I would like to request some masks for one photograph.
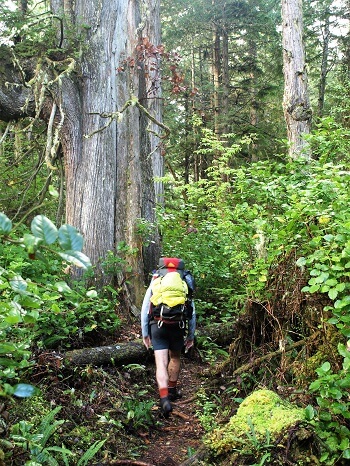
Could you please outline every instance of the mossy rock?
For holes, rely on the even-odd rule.
[[[206,436],[204,442],[209,448],[215,456],[229,454],[237,450],[240,454],[253,454],[266,445],[267,448],[271,448],[275,442],[281,443],[281,438],[288,433],[289,429],[306,419],[304,409],[298,407],[282,399],[275,392],[265,389],[261,389],[254,392],[243,401],[236,413],[225,426],[215,430]]]

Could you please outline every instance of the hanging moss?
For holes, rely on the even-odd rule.
[[[277,440],[281,441],[281,435],[288,433],[289,428],[295,425],[305,419],[304,410],[295,406],[288,402],[283,400],[275,393],[269,390],[264,389],[256,391],[246,398],[241,404],[237,412],[224,427],[215,430],[207,436],[204,440],[206,444],[215,455],[228,454],[234,451],[249,454],[265,445],[272,446],[273,442]]]

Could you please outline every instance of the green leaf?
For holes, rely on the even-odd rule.
[[[328,281],[329,273],[325,272],[323,272],[318,276],[316,278],[316,282],[314,283],[322,283],[326,282],[327,279]]]
[[[83,245],[83,237],[76,228],[70,225],[64,224],[66,225],[62,225],[58,231],[58,237],[59,243],[63,250],[67,250],[82,251]]]
[[[345,283],[338,283],[336,286],[337,291],[340,292],[344,291],[345,287],[346,287]]]
[[[23,237],[23,243],[25,246],[28,253],[33,253],[35,252],[37,247],[42,241],[41,239],[31,234],[27,233],[25,233]]]
[[[51,306],[51,309],[54,313],[58,314],[62,312],[59,306],[55,303]]]
[[[14,390],[13,394],[18,397],[21,398],[25,398],[33,396],[37,390],[34,386],[27,384],[23,384],[21,383],[14,386]]]
[[[84,254],[78,251],[70,250],[64,253],[59,251],[59,255],[65,260],[80,268],[82,268],[86,269],[90,267],[91,267],[91,263],[88,257]]]
[[[349,357],[350,353],[347,349],[347,348],[344,344],[340,343],[339,343],[337,347],[339,354],[344,357]]]
[[[334,308],[337,309],[341,309],[349,305],[350,305],[350,295],[348,295],[343,298],[344,299],[338,300],[334,303]]]
[[[3,213],[0,213],[0,234],[2,235],[6,235],[10,233],[12,229],[12,223],[10,219]]]
[[[42,301],[39,301],[39,299],[35,297],[27,296],[21,296],[20,303],[22,306],[22,307],[26,308],[37,309],[41,307]]]
[[[50,185],[49,186],[49,193],[52,197],[57,198],[59,197],[59,193],[54,186]]]
[[[16,302],[12,301],[10,304],[10,309],[8,313],[4,319],[4,322],[8,323],[10,325],[16,324],[20,322],[22,322],[22,309],[20,305]]]
[[[60,282],[56,282],[54,286],[60,293],[72,293],[72,289],[69,287],[67,283],[63,281],[58,281]]]
[[[314,285],[309,288],[309,292],[312,293],[316,292],[320,289],[320,285],[316,284]]]
[[[329,362],[327,360],[321,367],[322,371],[325,372],[326,372],[330,371],[331,366]]]
[[[41,239],[45,244],[49,245],[55,242],[58,236],[58,232],[56,226],[46,217],[42,215],[37,215],[33,220],[31,224],[31,230],[34,236]]]
[[[37,311],[31,311],[31,312],[24,315],[23,319],[24,323],[34,323],[38,320],[39,316],[39,312]]]
[[[306,259],[305,257],[301,257],[296,261],[296,265],[300,267],[302,267],[306,265]]]
[[[315,413],[314,408],[310,405],[308,405],[305,409],[305,414],[306,420],[310,421],[311,420],[314,418]]]
[[[318,380],[316,380],[310,384],[309,389],[312,391],[316,391],[320,388],[321,384],[321,381],[317,379]]]
[[[329,319],[328,320],[327,322],[333,325],[337,324],[339,321],[340,320],[336,317],[333,317]]]
[[[16,276],[12,278],[9,282],[12,289],[13,290],[18,293],[21,294],[25,294],[27,289],[28,284],[27,283],[20,275],[16,275]]]
[[[332,278],[331,278],[326,281],[326,285],[329,285],[331,287],[335,287],[337,285],[338,281],[336,279]]]
[[[0,354],[4,354],[11,353],[15,351],[16,351],[16,346],[12,345],[14,344],[6,343],[1,343],[0,346]]]
[[[14,325],[18,323],[22,322],[22,318],[20,314],[13,314],[5,317],[4,321],[9,324],[12,325]]]
[[[337,292],[336,288],[333,288],[329,290],[328,295],[331,300],[337,299],[336,298],[338,295],[338,290]]]

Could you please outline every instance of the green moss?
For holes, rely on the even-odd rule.
[[[203,440],[216,455],[232,452],[234,450],[247,451],[251,451],[252,447],[256,448],[257,444],[265,442],[268,435],[271,443],[282,435],[285,432],[287,432],[289,427],[304,419],[304,410],[293,405],[283,400],[275,393],[269,390],[263,390],[255,391],[242,402],[236,414],[229,421],[225,426],[215,430]]]
[[[39,425],[42,420],[52,409],[49,402],[45,401],[41,396],[36,396],[34,397],[21,399],[16,401],[11,411],[11,419],[13,424],[22,420],[29,422],[35,426]]]

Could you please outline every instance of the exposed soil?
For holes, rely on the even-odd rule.
[[[73,367],[66,370],[61,367],[55,351],[47,351],[37,355],[37,362],[32,375],[32,383],[42,389],[44,402],[52,407],[61,406],[57,419],[66,419],[56,443],[63,443],[69,450],[76,451],[76,444],[82,445],[78,449],[84,453],[94,441],[106,438],[104,447],[89,466],[137,465],[142,466],[177,466],[181,464],[197,451],[201,445],[201,439],[204,433],[197,415],[201,408],[198,404],[197,391],[206,386],[208,382],[203,374],[207,364],[202,361],[198,352],[192,349],[190,353],[181,357],[181,371],[178,387],[182,393],[182,398],[173,403],[173,411],[168,419],[162,417],[159,406],[159,397],[155,377],[155,360],[141,361],[135,365],[116,367],[112,364],[102,367]],[[13,424],[22,419],[34,419],[40,411],[40,406],[36,408],[34,399],[16,400],[16,409],[11,410],[9,424]],[[137,409],[141,403],[147,403],[146,409],[153,402],[150,418],[145,414],[145,422],[138,424],[128,418],[128,410]],[[6,466],[22,466],[29,457],[24,450],[15,448]],[[139,338],[139,329],[135,326],[124,335],[121,331],[117,338],[118,342],[134,338]],[[99,344],[109,344],[111,341],[101,339]],[[37,417],[40,421],[45,414],[41,414]]]
[[[201,438],[204,432],[196,415],[196,413],[200,408],[197,403],[196,393],[204,384],[204,378],[200,375],[203,365],[198,360],[183,358],[179,387],[183,394],[182,398],[173,403],[173,411],[168,419],[161,418],[161,424],[157,430],[153,432],[151,438],[147,438],[148,446],[147,451],[145,451],[140,460],[153,466],[173,466],[181,464],[183,462],[201,446]],[[158,416],[158,407],[155,407],[155,412]]]

